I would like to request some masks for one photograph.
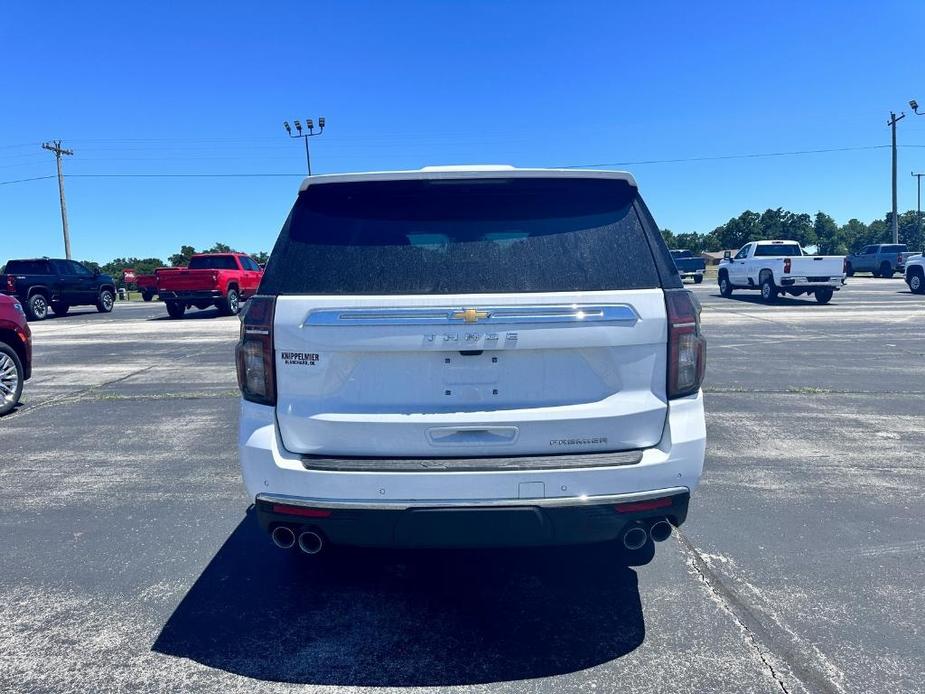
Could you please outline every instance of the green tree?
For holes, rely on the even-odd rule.
[[[190,258],[196,253],[195,247],[188,245],[182,245],[179,253],[170,256],[169,261],[172,266],[177,267],[186,267],[189,263]]]
[[[269,258],[269,254],[265,251],[260,251],[255,253],[251,253],[250,255],[254,261],[261,265],[265,265]]]
[[[827,255],[845,255],[848,251],[848,246],[842,234],[840,229],[832,217],[820,211],[816,213],[813,224],[813,230],[816,240],[817,249],[819,253]]]

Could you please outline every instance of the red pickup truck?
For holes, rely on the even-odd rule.
[[[239,312],[241,303],[256,293],[264,272],[253,259],[243,253],[211,253],[193,255],[187,267],[155,270],[157,293],[165,304],[170,317],[179,318],[183,316],[187,308],[194,306],[200,309],[216,306],[223,315],[234,315]]]
[[[144,301],[150,303],[157,294],[156,274],[148,274],[136,275],[134,282]],[[160,270],[166,270],[171,268],[156,268],[155,273]]]

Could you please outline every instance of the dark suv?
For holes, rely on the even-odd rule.
[[[115,298],[115,284],[112,277],[102,274],[72,260],[42,258],[40,259],[10,260],[6,265],[6,275],[0,286],[0,292],[15,296],[21,301],[30,320],[42,320],[47,317],[49,305],[57,316],[65,315],[70,307],[80,305],[95,305],[100,312],[106,313],[112,310]]]

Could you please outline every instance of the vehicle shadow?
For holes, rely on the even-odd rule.
[[[225,317],[217,308],[200,309],[190,309],[180,318],[175,319],[170,317],[166,312],[165,307],[163,315],[153,317],[146,319],[149,321],[174,321],[197,320],[201,320]]]
[[[611,548],[601,546],[523,550],[462,551],[423,551],[341,550],[312,559],[294,550],[278,550],[258,526],[251,510],[232,533],[164,625],[151,650],[189,659],[211,667],[262,680],[323,685],[360,686],[447,686],[544,677],[586,669],[630,653],[644,641],[645,630],[635,571],[618,563]]]
[[[832,304],[819,304],[813,296],[805,297],[801,297],[779,296],[773,303],[769,304],[762,299],[760,293],[755,292],[751,293],[735,293],[727,300],[736,301],[742,303],[753,304],[765,306],[815,306],[820,308],[824,308]],[[710,295],[716,298],[727,299],[717,292]],[[837,301],[838,295],[833,296],[832,302]]]

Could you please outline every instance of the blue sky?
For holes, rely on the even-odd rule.
[[[143,178],[124,174],[302,173],[305,159],[299,142],[286,140],[281,121],[325,115],[329,124],[324,136],[312,140],[314,173],[402,168],[451,163],[510,163],[523,166],[577,165],[889,145],[888,111],[907,111],[900,125],[900,209],[915,208],[914,170],[925,170],[925,118],[910,114],[909,98],[925,101],[925,6],[924,2],[643,3],[533,2],[188,3],[8,3],[0,23],[0,182],[54,174],[54,158],[37,144],[58,137],[77,152],[64,163],[74,257],[104,261],[119,256],[167,256],[185,242],[201,248],[219,240],[248,251],[270,250],[298,187],[299,176],[251,178]],[[795,156],[623,165],[635,174],[659,224],[677,232],[710,230],[743,210],[781,206],[798,211],[828,211],[839,221],[880,218],[890,205],[889,148]],[[0,185],[0,258],[63,254],[56,182],[48,179]]]

